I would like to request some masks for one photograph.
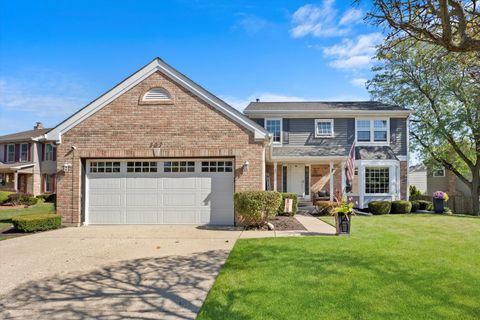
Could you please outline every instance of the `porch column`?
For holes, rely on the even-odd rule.
[[[329,188],[330,190],[330,201],[333,201],[334,197],[334,178],[333,161],[330,161],[330,182],[329,180],[330,184]]]
[[[274,181],[273,185],[274,183],[273,189],[274,187],[274,191],[277,191],[277,162],[274,162],[274,168],[273,173],[274,177]]]
[[[18,172],[14,172],[14,186],[15,192],[18,192]]]

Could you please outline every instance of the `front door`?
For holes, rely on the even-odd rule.
[[[287,188],[288,192],[296,193],[303,198],[304,194],[304,189],[305,183],[304,179],[305,175],[305,165],[303,164],[290,164],[288,167],[288,171]]]

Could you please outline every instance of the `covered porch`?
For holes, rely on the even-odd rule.
[[[12,163],[10,164],[0,163],[0,191],[7,191],[19,193],[34,193],[34,173],[33,171],[34,167],[34,163]]]

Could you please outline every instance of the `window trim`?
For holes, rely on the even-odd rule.
[[[434,168],[432,171],[432,177],[445,177],[446,175],[445,168],[443,167],[441,168]],[[436,175],[435,173],[440,170],[441,170],[442,170],[442,175]]]
[[[29,143],[21,143],[20,145],[19,158],[19,162],[28,162],[29,160]],[[23,150],[22,149],[25,145],[27,146],[26,151],[26,158],[24,159],[22,159],[22,154]]]
[[[54,151],[55,146],[51,143],[45,143],[45,154],[44,161],[53,161],[53,157]],[[47,146],[49,146],[51,147],[51,151],[50,152],[47,150]],[[48,156],[49,154],[51,155],[50,157]]]
[[[44,185],[43,187],[44,193],[54,193],[55,191],[55,182],[52,180],[56,179],[56,175],[54,174],[44,174]],[[48,190],[48,179],[50,179],[52,189],[50,190]]]
[[[15,162],[15,155],[16,149],[15,144],[7,144],[7,151],[6,158],[6,162],[10,163],[11,162]],[[10,146],[13,146],[13,157],[11,160],[9,156],[10,154],[10,149],[9,151]]]
[[[369,117],[367,118],[355,118],[355,141],[357,145],[362,145],[366,146],[371,145],[390,145],[390,120],[392,120],[388,117]],[[375,141],[374,134],[375,130],[374,126],[374,122],[379,120],[382,121],[382,120],[387,122],[386,130],[387,136],[387,137],[386,141]],[[369,121],[370,123],[370,141],[358,141],[358,121]]]
[[[268,133],[267,126],[267,122],[270,121],[280,121],[280,141],[278,142],[276,142],[272,140],[272,144],[277,145],[282,145],[283,143],[283,119],[281,118],[265,118],[264,121],[264,127],[267,131]],[[273,134],[269,132],[269,134]]]
[[[315,137],[318,138],[334,138],[334,119],[315,119]],[[318,129],[318,123],[330,123],[331,127],[331,131],[329,135],[323,135],[319,134]]]

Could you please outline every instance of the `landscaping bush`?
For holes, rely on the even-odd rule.
[[[333,215],[333,214],[335,210],[336,204],[335,202],[327,201],[318,201],[314,203],[317,208],[317,210],[318,214],[323,215]]]
[[[389,214],[391,210],[391,202],[387,201],[371,201],[368,203],[368,207],[371,214],[378,215]]]
[[[0,191],[0,204],[1,204],[7,201],[8,199],[8,197],[11,193],[12,195],[12,192],[2,191]]]
[[[415,200],[411,201],[410,202],[412,206],[411,211],[411,212],[415,212],[419,210],[420,206],[420,205],[419,201]]]
[[[410,213],[412,208],[412,204],[408,201],[404,200],[398,200],[396,201],[392,201],[391,204],[391,213],[395,214],[396,213]]]
[[[46,193],[44,194],[36,196],[38,197],[36,198],[41,199],[45,202],[50,203],[56,203],[56,194],[54,193]]]
[[[13,204],[14,205],[26,205],[30,206],[31,205],[35,205],[38,201],[38,199],[31,194],[17,193],[13,193],[9,195],[8,196],[7,202],[9,202]]]
[[[61,216],[56,214],[33,214],[29,215],[16,216],[12,218],[12,223],[17,230],[24,232],[31,232],[48,230],[55,229],[59,228],[61,224]]]
[[[249,226],[263,226],[267,220],[274,217],[278,213],[278,209],[282,201],[282,196],[280,193],[272,191],[246,191],[244,192],[238,192],[234,194],[234,202],[235,210],[242,220],[241,223]]]
[[[417,188],[415,185],[410,185],[409,188],[409,193],[411,197],[420,196],[422,195],[422,192],[418,189]]]
[[[433,202],[424,200],[418,200],[419,206],[419,210],[427,210],[429,211],[433,210]]]
[[[281,193],[282,199],[278,210],[278,214],[283,215],[287,215],[292,216],[296,214],[298,209],[298,195],[295,193]],[[293,201],[292,208],[292,212],[288,213],[284,212],[285,199],[292,199]]]

